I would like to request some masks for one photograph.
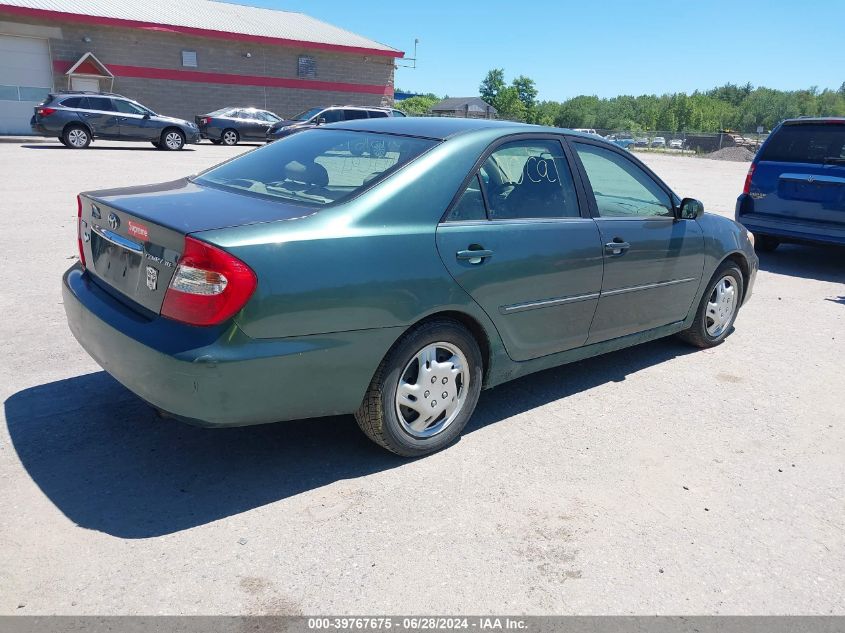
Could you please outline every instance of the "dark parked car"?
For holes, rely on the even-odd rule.
[[[86,148],[95,139],[150,142],[158,148],[168,150],[181,150],[186,143],[197,143],[200,139],[199,128],[193,123],[185,120],[160,115],[137,102],[117,94],[84,92],[63,92],[49,95],[43,103],[35,108],[35,112],[30,122],[33,132],[40,135],[57,137],[65,146],[74,149]]]
[[[772,251],[782,242],[799,242],[845,244],[845,118],[799,118],[785,121],[776,128],[763,144],[754,159],[747,175],[743,192],[738,198],[735,218],[755,234],[757,250]]]
[[[202,138],[208,138],[213,144],[236,145],[239,141],[265,141],[267,133],[272,126],[283,119],[269,111],[252,108],[228,107],[203,115],[196,116],[195,120],[200,130]]]
[[[268,142],[281,138],[295,132],[315,127],[322,124],[350,121],[372,118],[405,117],[404,113],[399,110],[388,108],[349,106],[331,106],[329,107],[316,107],[301,113],[292,119],[279,121],[271,127],[266,136]]]
[[[551,128],[487,120],[440,118],[384,118],[327,125],[297,133],[191,177],[160,184],[84,193],[78,198],[80,261],[64,274],[63,297],[70,329],[85,349],[113,376],[159,410],[179,418],[217,427],[353,413],[369,438],[400,455],[421,455],[444,447],[457,438],[475,408],[481,390],[530,373],[673,334],[699,347],[717,346],[729,335],[740,307],[750,296],[759,263],[745,229],[730,219],[704,213],[699,201],[680,198],[629,152],[595,137]]]

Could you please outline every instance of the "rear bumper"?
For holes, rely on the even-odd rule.
[[[147,319],[134,312],[97,285],[78,264],[65,273],[62,287],[65,310],[70,330],[81,345],[105,370],[126,387],[155,407],[180,419],[205,426],[239,426],[285,420],[351,413],[359,406],[371,378],[383,355],[401,333],[401,327],[280,339],[250,339],[235,325],[218,328],[193,328],[159,317]]]
[[[785,219],[753,213],[740,213],[746,194],[742,194],[737,202],[736,220],[753,233],[771,236],[787,241],[845,245],[845,225],[835,225],[817,222],[803,222],[795,218]]]

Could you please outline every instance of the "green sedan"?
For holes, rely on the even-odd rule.
[[[80,261],[63,275],[64,304],[71,331],[88,353],[111,375],[162,413],[196,424],[220,427],[352,413],[371,440],[400,455],[418,457],[453,443],[471,417],[482,389],[540,370],[674,334],[699,347],[717,346],[731,333],[739,308],[749,298],[758,266],[750,234],[731,219],[707,214],[698,200],[680,198],[629,152],[595,137],[565,130],[501,122],[438,118],[387,118],[331,124],[295,134],[196,175],[166,183],[84,193],[78,199]]]

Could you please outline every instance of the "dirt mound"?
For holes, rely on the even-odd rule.
[[[704,158],[727,161],[744,162],[751,162],[754,157],[754,153],[743,147],[726,147],[714,152],[704,155]]]

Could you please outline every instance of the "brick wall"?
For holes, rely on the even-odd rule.
[[[89,50],[105,65],[118,65],[280,78],[296,78],[299,55],[307,55],[316,59],[316,77],[318,81],[390,86],[388,92],[392,93],[394,74],[394,59],[387,57],[345,53],[196,37],[173,33],[37,20],[0,15],[1,20],[23,24],[61,27],[61,37],[50,38],[52,60],[74,63]],[[254,106],[269,109],[283,116],[290,116],[313,106],[336,104],[391,105],[393,97],[377,94],[206,83],[157,79],[145,79],[115,76],[113,91],[135,99],[161,113],[186,118],[226,106]],[[186,68],[181,65],[183,50],[197,51],[197,68]],[[67,79],[61,72],[54,72],[54,89],[68,89]]]

